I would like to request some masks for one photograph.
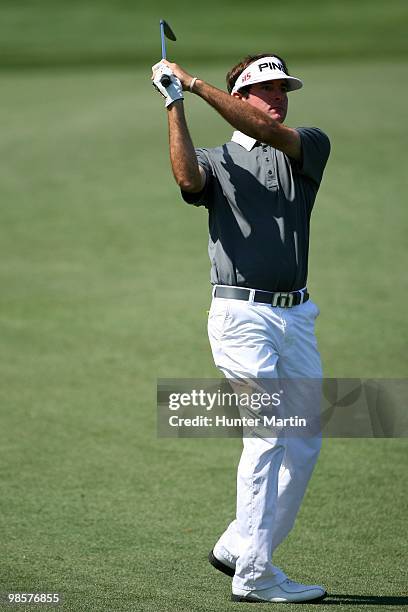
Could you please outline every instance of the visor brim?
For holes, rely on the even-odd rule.
[[[260,78],[256,78],[250,79],[238,88],[234,87],[231,93],[234,93],[250,86],[256,84],[269,81],[282,79],[286,80],[288,87],[288,91],[292,91],[297,90],[303,87],[303,82],[299,79],[281,72],[274,71],[274,73],[269,75],[264,75]]]

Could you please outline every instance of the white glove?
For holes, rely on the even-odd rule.
[[[153,83],[156,89],[162,94],[166,101],[166,108],[168,106],[177,100],[184,99],[182,87],[180,80],[177,78],[169,67],[160,62],[152,66],[153,74],[154,74]],[[171,81],[169,86],[166,88],[161,84],[160,80],[163,75],[168,75]]]

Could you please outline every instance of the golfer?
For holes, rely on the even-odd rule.
[[[153,67],[153,82],[165,99],[168,119],[170,156],[173,173],[186,203],[207,208],[209,221],[209,250],[213,296],[208,323],[208,332],[215,364],[229,379],[321,379],[322,373],[314,326],[319,309],[309,296],[307,284],[310,217],[330,150],[329,138],[318,128],[291,128],[284,124],[288,109],[288,93],[302,88],[302,81],[289,74],[285,61],[274,53],[248,56],[227,73],[227,93],[192,75],[176,64],[163,60]],[[322,586],[300,584],[289,579],[284,572],[273,564],[273,553],[292,528],[320,450],[321,439],[315,436],[290,436],[283,434],[272,437],[256,435],[245,437],[237,478],[237,501],[236,516],[216,543],[209,558],[214,567],[232,576],[232,600],[244,602],[298,602],[322,599],[327,594]],[[199,96],[213,108],[235,129],[229,142],[214,148],[194,148],[184,113],[184,91]],[[165,73],[172,82],[166,89],[159,81]]]

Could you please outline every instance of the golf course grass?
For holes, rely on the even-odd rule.
[[[40,71],[23,65],[22,45],[9,34],[9,63],[0,73],[0,203],[0,331],[0,434],[0,592],[61,592],[64,601],[60,609],[72,612],[222,612],[240,607],[230,602],[230,580],[210,567],[205,556],[234,514],[235,476],[241,445],[239,440],[158,439],[156,433],[156,378],[217,378],[206,335],[206,315],[210,300],[206,210],[184,205],[170,173],[164,103],[150,85],[149,64],[114,61],[77,69],[63,59],[67,51],[56,45],[54,68],[45,44],[34,56],[45,61]],[[407,377],[406,342],[407,248],[406,161],[406,63],[398,33],[402,2],[395,14],[382,12],[377,1],[370,18],[377,29],[383,18],[390,42],[388,58],[384,41],[376,57],[341,55],[317,59],[324,42],[317,38],[303,61],[299,50],[288,58],[291,71],[305,80],[305,89],[290,95],[288,125],[318,125],[330,135],[333,149],[313,214],[308,286],[321,311],[316,328],[326,377]],[[401,610],[407,607],[407,441],[403,439],[327,440],[293,532],[278,550],[274,561],[294,580],[324,584],[331,595],[318,608],[328,612],[333,604],[350,611]],[[196,146],[214,146],[228,139],[232,130],[201,100],[186,93],[186,108]],[[229,54],[206,62],[200,51],[212,39],[198,36],[189,69],[222,88]],[[246,55],[245,39],[239,39],[232,49]],[[103,51],[103,39],[95,38],[96,56]],[[10,20],[18,9],[5,2]],[[132,52],[124,36],[124,55]],[[34,26],[27,13],[27,33]],[[51,609],[43,606],[17,609]]]

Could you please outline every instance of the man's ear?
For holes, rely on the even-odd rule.
[[[245,99],[239,91],[232,93],[232,97],[235,97],[239,99],[243,100]]]

